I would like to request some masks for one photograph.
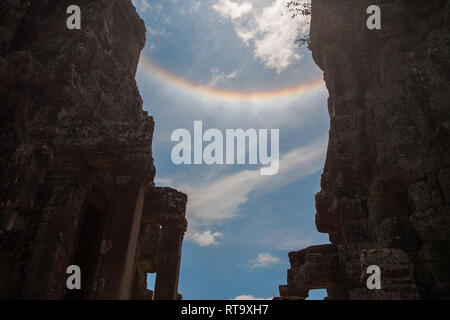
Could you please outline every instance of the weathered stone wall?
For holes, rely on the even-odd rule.
[[[150,294],[141,287],[133,288],[136,278],[145,279],[145,274],[135,259],[139,246],[149,235],[144,231],[162,229],[158,219],[152,221],[155,225],[150,227],[141,222],[146,201],[156,201],[151,198],[155,173],[152,154],[153,120],[142,108],[142,102],[135,80],[140,53],[145,43],[145,26],[129,0],[68,1],[8,0],[0,2],[0,175],[0,298],[62,299],[67,298],[99,299],[106,298],[148,298]],[[90,267],[83,271],[83,293],[68,293],[66,289],[66,266],[79,263]],[[66,28],[67,7],[74,4],[82,8],[82,29],[70,31]],[[183,209],[172,213],[185,222]],[[80,251],[88,240],[92,242],[85,251]],[[160,239],[156,234],[154,243],[157,249]],[[178,277],[177,270],[169,276]]]
[[[330,299],[381,299],[450,298],[450,138],[450,0],[370,0],[312,0],[311,47],[314,59],[323,71],[329,94],[328,106],[331,124],[327,157],[321,184],[321,190],[316,196],[316,225],[319,232],[328,233],[332,244],[327,255],[315,246],[290,255],[292,269],[288,273],[288,285],[281,288],[281,295],[305,297],[309,289],[327,288]],[[371,31],[366,28],[366,8],[374,3],[381,7],[382,29]],[[366,286],[366,267],[373,264],[381,267],[382,290],[368,290]],[[320,272],[324,265],[334,267],[340,274]]]

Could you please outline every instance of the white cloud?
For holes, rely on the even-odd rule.
[[[271,300],[274,298],[258,298],[251,295],[242,295],[238,296],[231,300]]]
[[[225,80],[228,80],[236,78],[239,72],[236,70],[228,74],[221,72],[216,68],[214,68],[210,70],[210,71],[212,79],[208,85],[210,87],[214,87],[221,82]]]
[[[192,240],[201,247],[203,247],[217,245],[218,243],[215,239],[223,237],[223,233],[217,232],[213,233],[209,230],[202,233],[198,233],[198,232],[188,236],[187,238]]]
[[[239,5],[229,0],[221,0],[216,4],[212,6],[222,17],[230,19],[234,25],[236,33],[240,39],[248,45],[253,40],[255,57],[263,62],[265,66],[275,69],[279,73],[285,69],[292,63],[300,59],[295,41],[302,34],[307,32],[309,24],[309,17],[301,16],[297,16],[294,20],[287,12],[287,0],[275,0],[269,5],[258,11],[252,9],[251,3],[245,2],[239,6],[245,6],[247,10],[231,10]]]
[[[213,5],[213,8],[220,13],[223,17],[233,19],[231,20],[236,20],[241,18],[245,16],[251,12],[252,10],[252,5],[250,2],[236,3],[230,0],[219,0],[219,2]]]
[[[271,265],[280,263],[280,259],[277,257],[275,257],[268,253],[260,253],[255,260],[251,262],[251,267],[254,268],[262,268],[267,267]]]

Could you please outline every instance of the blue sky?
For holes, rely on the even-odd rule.
[[[320,176],[325,158],[329,125],[327,102],[328,93],[320,81],[322,73],[314,63],[308,49],[296,47],[294,40],[308,28],[307,18],[291,19],[286,9],[286,0],[201,0],[134,0],[134,4],[147,25],[147,43],[141,59],[152,62],[148,64],[141,63],[136,77],[145,108],[155,119],[156,124],[153,148],[157,171],[157,184],[174,187],[188,194],[189,200],[187,212],[189,227],[184,242],[179,290],[186,299],[232,299],[244,296],[248,298],[270,298],[278,295],[278,285],[285,284],[289,251],[298,250],[310,245],[328,242],[328,236],[317,232],[314,223],[314,195],[320,190]],[[201,120],[205,129],[280,129],[280,170],[276,176],[260,176],[258,165],[174,165],[171,160],[171,151],[175,144],[170,138],[174,129],[185,128],[192,132],[195,120]],[[323,291],[311,292],[311,298],[323,298]],[[294,87],[302,90],[282,90]]]

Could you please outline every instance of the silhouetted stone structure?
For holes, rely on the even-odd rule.
[[[311,247],[289,254],[291,268],[288,272],[287,286],[280,286],[280,299],[305,299],[310,289],[326,288],[330,299],[450,299],[450,89],[450,0],[357,1],[343,0],[312,0],[311,47],[315,61],[324,72],[325,81],[330,95],[328,103],[331,125],[329,145],[320,191],[316,196],[316,224],[318,231],[329,234],[331,244]],[[366,28],[367,7],[374,4],[380,5],[382,12],[382,29],[371,31]],[[381,267],[381,290],[370,290],[366,287],[367,269],[371,264]]]
[[[152,156],[153,119],[142,110],[142,101],[134,79],[141,50],[145,43],[145,26],[129,0],[65,1],[16,0],[0,2],[0,132],[1,136],[0,151],[0,299],[152,299],[152,292],[146,289],[146,273],[157,273],[156,299],[178,299],[178,280],[182,241],[186,225],[185,213],[187,197],[171,188],[154,188],[155,169]],[[82,290],[66,290],[66,268],[70,265],[80,265],[82,274]],[[66,28],[67,6],[76,4],[82,8],[82,29],[70,31]]]

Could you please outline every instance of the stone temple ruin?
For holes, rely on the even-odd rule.
[[[187,197],[174,189],[154,187],[155,169],[152,156],[153,120],[144,110],[135,80],[140,53],[145,43],[145,26],[129,0],[79,0],[75,3],[83,8],[82,30],[66,29],[66,9],[73,1],[8,0],[0,3],[0,299],[180,299],[178,284],[182,242],[187,223],[185,216]],[[311,47],[315,61],[323,71],[329,92],[330,138],[326,163],[319,192],[316,197],[316,226],[320,232],[328,233],[331,243],[290,253],[290,267],[286,285],[280,286],[280,300],[306,299],[310,289],[327,289],[329,299],[450,299],[450,107],[450,0],[312,0]],[[382,29],[369,31],[365,26],[365,10],[371,3],[382,7]],[[369,290],[365,285],[368,265],[379,265],[382,273],[382,290]],[[67,290],[67,268],[76,264],[82,269],[82,290]],[[155,292],[147,290],[146,273],[157,273]]]
[[[72,1],[13,0],[0,2],[0,135],[0,299],[153,299],[153,291],[147,290],[146,273],[157,273],[154,299],[179,299],[178,282],[182,241],[187,224],[185,216],[187,197],[175,189],[154,187],[155,169],[152,156],[153,119],[144,111],[135,80],[140,53],[145,43],[145,26],[129,0],[76,1],[83,10],[82,30],[69,31],[66,27],[66,10]],[[66,290],[66,268],[77,264],[82,270],[82,290]]]
[[[311,48],[315,61],[323,71],[330,97],[328,103],[331,125],[327,158],[321,182],[321,190],[316,196],[316,225],[319,232],[329,233],[330,244],[314,246],[289,254],[291,266],[287,276],[287,285],[280,286],[280,299],[305,299],[310,289],[327,289],[329,299],[450,299],[450,104],[450,0],[380,0],[376,1],[312,0]],[[370,31],[366,28],[365,9],[374,3],[382,8],[382,30]],[[366,285],[367,267],[376,264],[381,268],[381,290],[369,290]]]

